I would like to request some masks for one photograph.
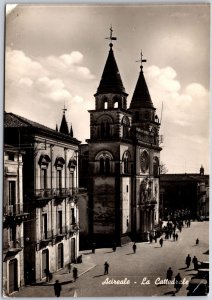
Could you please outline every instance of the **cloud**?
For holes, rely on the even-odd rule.
[[[8,47],[6,50],[6,59],[5,64],[6,68],[5,79],[5,106],[6,110],[19,114],[53,128],[55,128],[56,123],[60,124],[62,116],[62,111],[64,103],[68,109],[67,114],[67,121],[73,125],[73,128],[78,138],[83,140],[89,137],[89,115],[87,111],[93,103],[89,98],[93,98],[94,86],[96,86],[95,77],[86,66],[83,65],[83,54],[78,51],[74,51],[68,54],[63,54],[59,56],[37,57],[30,58],[22,51],[13,49]],[[79,125],[79,114],[84,121]]]
[[[183,89],[182,89],[175,70],[169,66],[165,68],[160,68],[156,66],[150,66],[146,71],[146,78],[150,93],[155,106],[156,107],[162,107],[162,101],[163,103],[163,110],[162,123],[160,132],[164,137],[164,149],[161,153],[162,160],[172,167],[173,172],[178,166],[173,164],[173,157],[177,158],[181,157],[184,161],[193,161],[193,171],[194,169],[194,164],[197,171],[198,171],[195,161],[200,164],[200,152],[202,156],[202,161],[207,167],[208,163],[208,153],[209,147],[208,143],[209,137],[209,91],[202,85],[196,82],[190,83]]]

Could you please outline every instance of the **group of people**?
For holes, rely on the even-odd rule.
[[[177,293],[181,288],[182,286],[182,278],[179,272],[175,277],[174,280],[174,287],[176,290]],[[172,269],[171,268],[170,266],[167,271],[166,278],[167,279],[171,281],[172,281],[173,273]]]
[[[186,258],[185,263],[188,269],[190,266],[191,262],[192,262],[194,266],[194,270],[197,270],[198,268],[198,260],[196,256],[192,257],[194,258],[192,260],[190,254],[188,254]]]
[[[54,289],[55,295],[56,297],[60,297],[61,289],[62,291],[61,283],[58,281],[60,280],[56,280],[54,284]],[[73,278],[75,282],[78,277],[78,270],[75,266],[73,269]],[[71,273],[72,266],[70,262],[67,266],[69,274],[70,273]]]

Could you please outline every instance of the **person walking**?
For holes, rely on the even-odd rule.
[[[191,259],[190,254],[188,254],[188,256],[186,258],[185,262],[187,266],[188,269],[190,267]]]
[[[48,268],[47,267],[44,271],[44,272],[46,276],[46,282],[50,282],[50,272]]]
[[[114,243],[112,248],[113,252],[116,252],[116,243]]]
[[[197,237],[196,241],[196,245],[200,244],[199,243],[199,239]]]
[[[56,280],[54,284],[54,289],[55,295],[56,297],[60,297],[61,289],[62,291],[61,284],[60,285],[59,280]]]
[[[175,233],[173,233],[173,241],[175,241]]]
[[[163,246],[163,238],[160,238],[159,242],[161,247]]]
[[[167,271],[166,279],[170,280],[171,282],[172,278],[173,272],[170,266]]]
[[[137,246],[136,245],[134,241],[133,248],[132,246],[134,254],[136,253]]]
[[[108,274],[109,269],[109,265],[107,261],[104,263],[104,275]]]
[[[198,260],[196,256],[194,256],[192,260],[193,266],[194,264],[194,269],[197,270],[198,268]]]
[[[175,234],[176,241],[178,241],[178,233]]]
[[[177,293],[181,288],[182,286],[182,279],[180,273],[178,273],[175,277],[175,282],[174,280],[175,284],[174,282],[174,287],[176,290]]]
[[[71,273],[71,270],[72,266],[70,261],[67,266],[68,270],[68,273]]]
[[[75,282],[78,277],[78,270],[75,266],[73,269],[73,276]]]

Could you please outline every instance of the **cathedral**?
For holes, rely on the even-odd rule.
[[[140,71],[133,95],[128,109],[127,104],[128,95],[122,81],[114,54],[112,40],[117,39],[112,36],[112,28],[111,30],[109,52],[98,88],[95,94],[95,108],[89,111],[90,115],[90,137],[87,141],[88,145],[83,149],[87,156],[88,166],[87,182],[89,199],[88,205],[89,209],[89,220],[91,240],[98,246],[102,246],[114,244],[121,245],[130,241],[143,241],[148,240],[150,234],[154,235],[156,227],[159,221],[158,217],[159,199],[159,170],[160,160],[159,131],[160,123],[145,80],[142,63],[146,60],[141,59]]]

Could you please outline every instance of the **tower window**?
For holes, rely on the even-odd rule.
[[[118,108],[119,106],[119,104],[117,100],[114,104],[114,108]]]
[[[104,109],[108,109],[108,102],[106,100],[104,103]]]
[[[125,151],[125,153],[124,153],[122,158],[123,164],[124,165],[123,172],[126,174],[130,172],[130,162],[129,164],[130,159],[130,155],[129,151]]]
[[[110,152],[106,151],[104,151],[97,154],[96,159],[96,161],[99,161],[99,173],[103,175],[107,175],[111,173],[111,162],[113,159],[113,158]]]

